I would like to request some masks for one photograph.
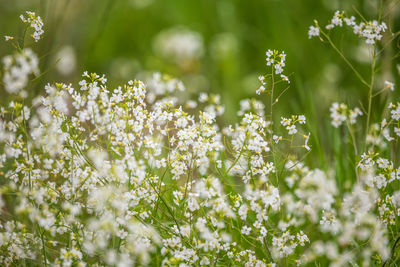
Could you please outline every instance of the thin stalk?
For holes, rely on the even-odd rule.
[[[352,141],[355,154],[358,155],[358,151],[357,146],[355,140],[356,140],[355,137],[353,129],[349,123],[350,122],[347,122],[347,126],[349,130]]]
[[[248,137],[248,132],[246,132],[246,137],[244,141],[241,149],[239,153],[239,155],[228,169],[227,171],[226,169],[225,175],[228,175],[229,171],[235,166],[241,157],[243,153],[244,149],[245,148]]]
[[[275,262],[270,251],[268,247],[266,238],[264,238],[263,241],[264,241],[263,244],[267,252],[270,259],[271,259],[272,263],[276,263]]]
[[[320,31],[324,36],[329,43],[333,48],[341,57],[345,62],[352,70],[363,84],[368,87],[370,87],[370,84],[367,82],[365,80],[361,75],[350,62],[344,55],[337,47],[333,42],[329,36],[320,28]]]
[[[272,66],[271,71],[271,90],[270,107],[270,118],[271,122],[273,118],[272,116],[273,110],[274,94],[274,88],[275,84],[274,79],[274,69]]]
[[[38,224],[39,232],[42,244],[43,262],[45,267],[47,267],[47,259],[46,252],[45,241],[43,236],[44,230],[42,233],[41,228]]]
[[[369,86],[368,101],[367,120],[367,125],[366,130],[365,137],[366,139],[369,131],[371,114],[372,100],[373,97],[372,92],[374,83],[375,75],[376,54],[376,45],[374,45],[372,57],[371,72],[371,78]]]

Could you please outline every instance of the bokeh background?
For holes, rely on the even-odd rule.
[[[396,82],[396,90],[391,97],[399,97],[399,38],[390,43],[386,42],[400,29],[399,0],[283,0],[60,0],[0,0],[0,35],[22,34],[23,26],[18,17],[27,9],[36,12],[45,21],[44,38],[37,44],[32,42],[32,46],[41,58],[41,71],[46,73],[31,84],[29,89],[35,95],[43,94],[45,83],[59,81],[76,84],[84,70],[106,74],[111,87],[135,78],[141,79],[154,71],[170,74],[184,81],[189,95],[194,97],[201,91],[220,94],[222,102],[226,108],[224,123],[235,123],[240,99],[253,96],[267,103],[267,95],[256,96],[255,92],[259,85],[257,76],[266,72],[265,53],[268,48],[283,50],[287,53],[286,74],[290,74],[291,87],[281,99],[275,114],[277,118],[291,114],[305,114],[308,120],[308,131],[312,133],[313,156],[306,159],[312,168],[317,156],[319,166],[341,156],[343,147],[339,145],[342,135],[330,126],[329,107],[332,102],[339,101],[355,106],[366,100],[368,92],[345,64],[327,43],[323,43],[317,38],[308,40],[307,30],[315,18],[324,26],[336,10],[343,10],[359,19],[358,12],[368,19],[376,18],[381,4],[383,9],[382,16],[390,28],[383,40],[384,47],[377,83],[383,84],[384,79]],[[331,33],[335,43],[367,79],[370,71],[368,49],[364,42],[353,35],[349,28]],[[383,96],[374,101],[374,116],[379,116],[385,102]],[[0,41],[0,57],[12,53],[13,49],[8,43]],[[7,101],[7,96],[2,88],[0,94],[3,103]],[[337,170],[346,170],[346,166],[337,166]]]

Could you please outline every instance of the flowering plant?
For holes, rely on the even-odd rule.
[[[2,80],[6,92],[16,97],[0,110],[0,216],[0,261],[1,265],[112,266],[151,265],[160,266],[231,266],[261,266],[323,264],[340,266],[350,262],[367,266],[373,264],[391,264],[398,259],[400,200],[399,182],[400,170],[396,162],[396,149],[400,135],[400,102],[391,102],[380,123],[371,118],[372,98],[395,87],[392,82],[384,82],[382,90],[374,93],[378,43],[387,29],[385,23],[376,21],[358,23],[337,11],[325,30],[316,21],[309,31],[309,37],[317,36],[332,45],[368,90],[368,109],[350,108],[346,104],[332,103],[330,116],[334,127],[346,126],[354,149],[347,154],[355,160],[353,181],[347,190],[343,190],[332,171],[306,167],[303,159],[312,149],[304,115],[279,114],[280,122],[275,122],[274,106],[289,87],[289,77],[284,74],[286,54],[277,50],[266,51],[266,74],[259,76],[260,86],[255,92],[268,102],[248,98],[241,101],[236,124],[223,126],[216,121],[225,111],[219,96],[201,93],[198,100],[182,104],[177,95],[186,88],[180,80],[156,73],[146,87],[142,81],[132,80],[116,88],[110,88],[104,75],[85,72],[77,85],[61,83],[46,84],[44,94],[29,103],[29,92],[24,90],[31,77],[40,75],[37,55],[12,37],[5,36],[17,49],[15,54],[3,58]],[[344,23],[372,47],[372,66],[371,81],[367,82],[333,43],[328,32]],[[21,16],[22,21],[34,29],[33,37],[37,42],[43,33],[41,17],[27,11],[28,18]],[[366,123],[360,120],[359,116],[366,116]],[[364,135],[356,127],[366,130]]]

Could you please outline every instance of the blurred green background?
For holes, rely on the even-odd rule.
[[[112,87],[131,79],[145,77],[146,73],[157,71],[173,75],[184,81],[189,93],[194,96],[201,91],[217,93],[222,96],[222,102],[227,108],[223,119],[228,123],[235,122],[240,99],[247,97],[256,97],[255,92],[259,85],[257,76],[266,72],[265,51],[270,48],[286,51],[287,57],[285,73],[291,75],[291,87],[280,100],[275,113],[277,118],[291,114],[305,114],[308,120],[308,129],[311,133],[314,155],[327,162],[329,157],[340,157],[342,148],[334,146],[341,140],[340,130],[335,130],[330,126],[329,107],[333,101],[341,101],[354,106],[366,101],[368,91],[327,43],[321,43],[318,38],[308,39],[308,28],[316,18],[322,25],[326,25],[336,10],[345,10],[348,14],[353,15],[360,21],[359,12],[367,19],[377,18],[380,1],[375,0],[154,0],[0,0],[0,35],[22,35],[23,26],[18,17],[26,10],[31,10],[41,16],[45,24],[44,38],[36,44],[32,42],[32,46],[41,58],[41,71],[47,72],[28,89],[41,95],[45,83],[58,81],[76,83],[84,70],[106,74]],[[332,37],[338,46],[368,80],[370,70],[368,50],[363,41],[353,35],[350,29],[334,30]],[[377,84],[389,79],[397,84],[394,96],[399,95],[399,61],[397,57],[399,38],[384,48]],[[390,27],[383,43],[400,28],[399,0],[384,0],[383,5],[383,18]],[[12,53],[13,48],[3,40],[0,44],[0,57]],[[377,118],[384,103],[383,96],[374,102]],[[267,103],[267,95],[256,96]],[[1,90],[2,100],[7,99],[5,92]],[[311,157],[309,161],[312,168],[314,162]]]

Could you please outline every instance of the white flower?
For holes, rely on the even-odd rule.
[[[364,22],[357,24],[355,21],[355,17],[353,16],[349,18],[345,16],[344,12],[336,11],[333,17],[328,25],[326,25],[326,29],[330,30],[337,26],[342,26],[344,20],[347,26],[352,27],[353,33],[361,37],[365,40],[367,44],[373,44],[377,41],[381,40],[383,35],[381,34],[387,29],[387,25],[383,22],[379,24],[376,20]],[[309,33],[310,36],[310,30]]]
[[[310,133],[307,134],[309,135],[304,135],[305,141],[304,148],[309,151],[310,150],[310,146],[309,148],[308,144],[310,136]]]
[[[386,169],[388,166],[389,165],[389,161],[386,159],[380,158],[378,159],[377,159],[376,163],[377,163],[379,168],[384,169]]]
[[[288,130],[288,134],[291,135],[292,135],[298,132],[297,131],[297,130],[295,125],[290,125],[292,126],[287,126],[286,129]]]
[[[305,246],[305,242],[310,242],[310,241],[306,234],[303,233],[303,231],[299,231],[301,232],[297,234],[297,239],[299,243],[301,246]]]
[[[382,135],[384,136],[386,140],[390,142],[394,140],[394,138],[390,136],[389,130],[388,128],[384,128],[382,131]]]
[[[283,81],[286,81],[289,85],[290,83],[290,82],[289,78],[285,75],[281,74],[280,77],[281,77]]]
[[[366,170],[372,167],[375,163],[375,162],[371,156],[371,155],[364,153],[361,156],[361,160],[359,162],[357,166],[361,168],[362,170]]]
[[[340,109],[339,109],[341,105],[339,105],[336,101],[335,104],[334,102],[330,108],[331,115],[330,116],[332,120],[331,122],[334,127],[337,128],[345,121],[346,121],[346,115],[345,117],[341,111],[340,113]]]
[[[394,91],[394,87],[395,87],[394,83],[387,81],[383,82],[385,83],[385,86],[386,88],[392,90],[390,91]]]
[[[336,11],[333,18],[331,20],[331,24],[337,26],[342,26],[343,24],[342,20],[342,16],[343,12],[337,11]]]
[[[347,26],[354,26],[356,25],[355,21],[355,17],[353,16],[352,16],[349,18],[345,17],[344,20]]]
[[[350,124],[354,124],[356,123],[356,119],[357,117],[362,115],[363,114],[360,109],[356,107],[357,108],[353,108],[355,109],[348,111],[350,112],[349,117],[349,122]]]
[[[400,128],[396,127],[394,127],[394,131],[396,135],[400,137]]]
[[[238,214],[242,220],[246,220],[248,209],[247,205],[246,204],[242,204],[239,209],[238,212]]]
[[[292,120],[290,119],[286,119],[288,118],[281,117],[281,125],[284,126],[289,126],[291,124]]]
[[[298,118],[298,122],[301,124],[305,124],[306,122],[306,117],[303,115],[299,115]]]
[[[376,186],[378,189],[385,188],[387,186],[388,182],[385,176],[381,174],[378,174],[380,175],[374,177],[374,181],[376,185]]]
[[[76,67],[76,54],[74,48],[71,46],[63,46],[57,53],[55,57],[57,61],[56,68],[58,72],[65,76],[72,74]]]
[[[249,235],[251,231],[251,228],[246,226],[243,226],[241,232],[241,233],[245,235]]]
[[[280,141],[283,140],[282,136],[273,135],[273,139],[276,144]]]
[[[259,95],[265,91],[265,87],[262,85],[256,90],[256,94]]]
[[[309,39],[310,39],[315,36],[319,36],[320,35],[320,31],[318,27],[312,26],[310,26],[309,29],[308,33]]]
[[[183,66],[189,62],[201,58],[204,54],[204,45],[203,38],[201,34],[181,27],[175,27],[163,31],[158,34],[154,40],[154,48],[156,53],[162,57],[170,60],[182,66]]]
[[[200,264],[201,265],[209,265],[210,263],[209,259],[205,256],[201,259]]]
[[[265,76],[260,75],[258,78],[260,82],[264,85],[265,85]]]
[[[38,42],[40,40],[41,36],[44,32],[42,29],[43,25],[44,25],[42,20],[40,16],[36,16],[36,15],[34,12],[26,11],[27,17],[26,19],[23,15],[20,15],[22,22],[31,24],[30,25],[30,27],[34,29],[34,34],[33,32],[32,36],[35,40],[35,42]]]
[[[398,104],[396,109],[393,109],[391,112],[392,116],[391,114],[392,119],[396,120],[397,122],[400,118],[400,104]]]
[[[37,56],[31,49],[27,48],[19,52],[12,56],[7,56],[3,58],[3,64],[4,72],[3,79],[5,90],[9,93],[18,93],[28,84],[29,78],[32,74],[36,76],[39,74],[39,60]]]
[[[333,126],[337,128],[343,123],[347,121],[348,121],[349,124],[353,124],[356,123],[356,118],[362,114],[361,110],[357,107],[352,110],[347,107],[347,105],[343,104],[344,103],[340,104],[336,102],[335,101],[330,108],[330,112],[331,112],[330,116],[332,120],[331,122]]]
[[[266,237],[266,236],[268,232],[264,226],[261,226],[260,231],[260,233],[262,237]]]
[[[188,209],[193,212],[194,211],[199,209],[200,207],[196,199],[197,194],[191,193],[189,193],[188,205]]]

